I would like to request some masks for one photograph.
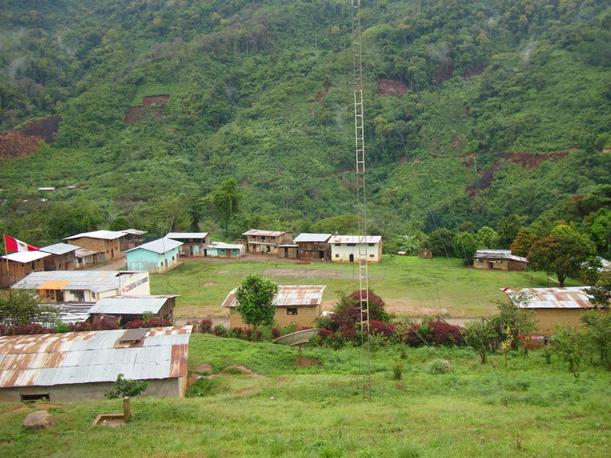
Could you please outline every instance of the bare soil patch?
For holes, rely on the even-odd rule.
[[[505,157],[512,162],[518,164],[523,167],[532,169],[537,167],[545,161],[552,160],[559,160],[568,156],[570,150],[563,151],[557,151],[545,153],[521,152],[506,152]]]
[[[314,269],[268,269],[264,271],[264,275],[272,277],[295,277],[297,278],[306,277],[337,278],[341,278],[341,273],[336,271],[325,271]]]
[[[406,84],[399,80],[391,79],[378,79],[377,84],[377,90],[379,95],[386,96],[401,96],[407,94],[408,88]]]

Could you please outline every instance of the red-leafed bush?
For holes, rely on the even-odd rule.
[[[104,316],[92,320],[94,321],[90,322],[86,321],[69,325],[69,330],[73,332],[93,331],[104,330],[113,330],[119,328],[117,319],[112,318]]]
[[[212,333],[213,327],[213,325],[212,320],[208,319],[202,319],[197,327],[198,331],[201,333]]]
[[[281,330],[278,328],[275,327],[271,329],[272,337],[275,339],[279,338],[281,335]]]
[[[160,318],[153,318],[145,320],[134,320],[127,322],[124,326],[125,330],[126,329],[147,328],[172,326],[172,323],[168,320]]]
[[[388,321],[389,318],[387,313],[384,311],[385,303],[381,297],[376,294],[370,289],[368,294],[369,304],[369,310],[370,320]],[[348,298],[352,300],[358,309],[360,298],[360,293],[358,289],[349,295]],[[358,317],[358,311],[357,313],[357,319]]]
[[[32,324],[28,325],[16,326],[12,327],[0,328],[1,335],[28,335],[45,334],[58,332],[55,329],[46,327],[39,324]]]
[[[370,320],[370,333],[378,335],[389,338],[395,336],[396,326],[390,323],[385,322],[377,320]]]
[[[404,338],[406,344],[417,347],[423,345],[443,345],[447,346],[464,344],[464,338],[462,333],[462,329],[458,326],[452,325],[440,320],[436,320],[413,325],[409,328]]]

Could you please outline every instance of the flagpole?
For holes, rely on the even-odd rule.
[[[12,291],[10,283],[10,273],[8,255],[6,238],[6,234],[3,234],[3,241],[5,254],[6,268],[8,286],[9,294],[9,298],[12,299]]]

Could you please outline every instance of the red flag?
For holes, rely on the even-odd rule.
[[[15,252],[26,251],[36,251],[40,248],[35,246],[28,244],[8,235],[4,234],[3,236],[4,238],[5,250],[8,252],[12,252],[17,251]]]

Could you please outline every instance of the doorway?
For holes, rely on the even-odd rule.
[[[350,254],[349,257],[349,262],[352,263],[354,262],[354,254]]]

